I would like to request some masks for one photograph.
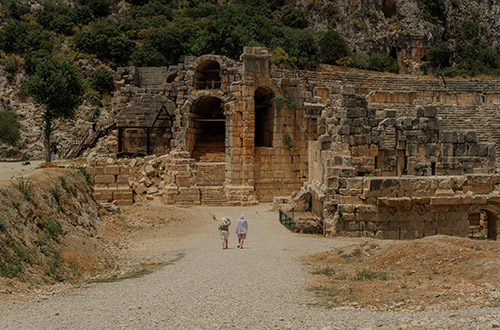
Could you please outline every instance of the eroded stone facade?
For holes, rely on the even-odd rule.
[[[239,62],[215,54],[186,59],[184,63],[166,68],[120,68],[117,73],[118,91],[113,100],[119,114],[117,120],[119,152],[123,155],[150,155],[144,158],[128,160],[94,160],[96,181],[112,178],[97,177],[105,169],[98,169],[103,161],[129,167],[128,189],[135,197],[160,198],[165,204],[184,205],[245,205],[268,201],[300,190],[309,195],[311,211],[326,220],[329,233],[397,238],[410,238],[439,233],[465,236],[471,229],[492,238],[497,236],[497,197],[496,153],[500,147],[500,117],[496,113],[500,99],[500,81],[443,81],[417,77],[331,71],[315,72],[269,68],[267,50],[256,47],[246,47]],[[124,180],[120,171],[113,182],[99,183],[113,188]],[[110,201],[115,197],[101,186],[100,194]],[[131,201],[128,194],[121,202]]]

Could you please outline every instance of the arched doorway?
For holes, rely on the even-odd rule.
[[[187,147],[192,157],[198,160],[211,161],[225,161],[225,123],[224,106],[221,99],[211,96],[204,96],[195,100],[191,108],[190,121],[190,128],[188,134],[188,143]]]
[[[485,239],[496,240],[498,231],[497,224],[498,226],[498,219],[497,215],[493,212],[489,210],[481,210],[475,212],[469,213],[469,237],[476,239]]]
[[[274,95],[270,88],[260,87],[256,89],[254,96],[255,118],[255,141],[254,143],[255,147],[273,147],[273,142],[274,118],[272,103],[271,101]]]
[[[200,63],[196,69],[194,77],[194,89],[220,89],[221,87],[220,66],[218,62],[214,60],[207,60]]]

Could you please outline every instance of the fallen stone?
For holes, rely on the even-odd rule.
[[[147,192],[147,190],[148,190],[144,184],[140,184],[136,187],[138,188],[135,188],[135,192],[139,195],[141,195]]]
[[[120,212],[120,210],[118,206],[112,203],[100,203],[100,206],[106,210],[107,211],[113,214],[116,214]]]

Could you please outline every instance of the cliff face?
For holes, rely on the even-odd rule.
[[[422,0],[371,0],[367,1],[357,0],[322,1],[318,0],[299,0],[294,3],[307,12],[310,25],[315,32],[334,29],[344,36],[353,50],[369,53],[374,52],[380,52],[393,57],[397,56],[403,72],[412,72],[419,69],[422,60],[425,60],[425,51],[433,45],[437,40],[443,40],[453,47],[461,43],[469,22],[477,23],[478,33],[480,39],[489,46],[496,47],[500,38],[500,5],[497,1],[479,0],[438,0],[434,1]]]

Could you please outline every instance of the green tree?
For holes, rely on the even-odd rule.
[[[10,0],[5,4],[5,8],[9,16],[17,20],[18,20],[24,15],[29,13],[29,8],[27,4],[17,0]]]
[[[74,12],[70,10],[69,6],[61,4],[47,3],[43,9],[37,13],[36,18],[39,23],[46,29],[51,30],[55,32],[67,35],[73,34],[73,29],[75,26],[76,16]]]
[[[151,46],[145,45],[139,48],[132,54],[131,58],[133,66],[146,67],[163,66],[166,64],[166,60],[164,56]]]
[[[164,56],[168,64],[177,64],[181,55],[184,53],[183,45],[183,41],[177,31],[171,28],[168,27],[164,28],[160,28],[152,29],[148,30],[145,34],[145,45],[149,46],[153,48],[157,51]]]
[[[286,6],[284,10],[282,11],[281,16],[281,22],[285,25],[294,28],[305,29],[308,25],[308,24],[304,11],[300,10],[300,9],[293,6]]]
[[[38,25],[33,25],[26,22],[8,19],[0,28],[0,49],[1,49],[8,53],[20,53],[42,49],[52,50],[53,46],[53,38],[49,32],[44,30]]]
[[[20,138],[20,125],[16,117],[15,113],[8,111],[2,111],[0,114],[0,142],[9,144],[13,146],[16,145]]]
[[[346,41],[338,32],[334,30],[329,30],[323,37],[320,42],[321,56],[323,63],[331,64],[335,64],[337,60],[338,60],[347,56],[352,56],[352,53]]]
[[[246,41],[244,35],[239,26],[235,26],[230,24],[220,22],[218,23],[211,24],[203,31],[202,31],[196,40],[192,40],[191,49],[191,54],[198,56],[205,54],[217,54],[224,55],[235,60],[240,56],[244,46],[246,45]]]
[[[369,68],[370,70],[379,71],[385,71],[389,72],[398,73],[400,68],[398,63],[397,60],[391,57],[388,57],[384,55],[379,53],[375,53],[370,56],[369,63]]]
[[[437,69],[440,68],[445,68],[450,66],[450,59],[452,55],[452,51],[451,50],[446,43],[442,41],[438,41],[433,47],[428,50],[427,55],[428,58],[432,67]]]
[[[110,8],[111,1],[107,0],[78,0],[79,4],[84,6],[88,6],[92,12],[93,15],[97,18],[105,17],[109,15],[111,12],[111,6]]]
[[[114,91],[115,88],[113,74],[108,70],[103,68],[101,69],[97,69],[92,72],[89,77],[88,80],[90,84],[91,88],[100,93],[101,95],[107,93]]]
[[[37,63],[35,73],[23,82],[23,87],[29,95],[31,95],[39,108],[43,119],[43,127],[45,142],[46,154],[45,158],[47,162],[51,162],[50,140],[53,129],[52,125],[53,119],[64,118],[69,118],[73,117],[75,110],[81,103],[83,99],[84,89],[83,80],[80,73],[71,60],[61,58],[54,57],[41,60]]]

